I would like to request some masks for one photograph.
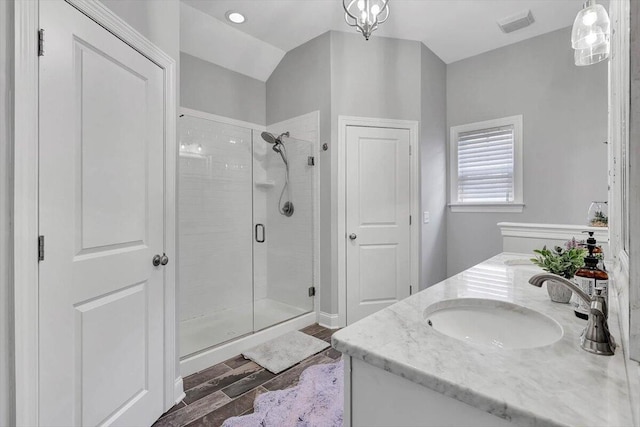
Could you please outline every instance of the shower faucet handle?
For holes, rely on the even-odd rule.
[[[354,233],[352,233],[349,235],[349,239],[351,240],[355,240],[357,237],[358,236]]]

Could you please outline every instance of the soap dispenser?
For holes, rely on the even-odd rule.
[[[590,296],[594,294],[596,288],[602,288],[600,295],[604,297],[606,303],[608,303],[608,274],[598,267],[600,260],[596,255],[596,240],[593,236],[594,233],[590,231],[587,241],[587,246],[589,253],[585,258],[585,266],[579,269],[575,274],[574,280],[577,286]],[[588,304],[575,295],[573,295],[571,301],[576,316],[583,319],[588,319],[589,312],[590,308]]]

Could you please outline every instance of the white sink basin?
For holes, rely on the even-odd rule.
[[[507,349],[519,349],[540,347],[552,344],[560,339],[563,335],[563,329],[555,320],[543,314],[519,305],[501,301],[485,299],[462,298],[442,301],[429,306],[425,311],[425,319],[433,329],[441,333],[457,339],[471,343]]]

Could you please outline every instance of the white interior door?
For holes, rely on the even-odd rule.
[[[109,32],[63,1],[40,1],[40,25],[45,31],[45,55],[40,58],[40,133],[39,174],[40,233],[45,239],[45,259],[40,262],[39,303],[39,416],[42,425],[149,425],[163,413],[164,291],[165,281],[163,267],[151,265],[153,256],[164,252],[164,117],[163,70]]]
[[[410,131],[405,129],[347,126],[346,141],[346,183],[347,325],[352,323],[408,296],[410,291]]]

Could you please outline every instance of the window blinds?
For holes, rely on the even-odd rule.
[[[514,125],[460,132],[457,139],[458,179],[457,185],[458,202],[495,203],[508,203],[514,201]]]

